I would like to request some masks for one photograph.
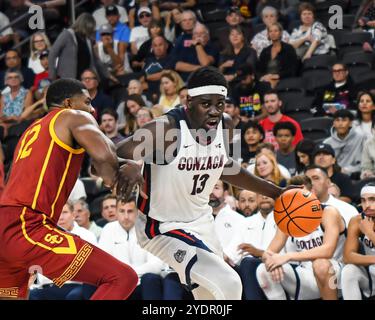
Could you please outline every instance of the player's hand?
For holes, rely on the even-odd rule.
[[[147,200],[148,196],[142,191],[144,181],[143,177],[141,173],[141,166],[134,161],[129,161],[129,160],[120,167],[117,178],[117,182],[113,191],[122,201],[126,202],[130,197],[137,187],[139,187],[140,195]]]
[[[224,261],[232,267],[235,267],[235,264],[232,259],[230,259],[225,253],[223,257],[224,259]]]
[[[277,267],[277,268],[273,270],[270,272],[272,280],[277,283],[279,283],[283,281],[284,277],[284,271],[282,267]]]
[[[374,222],[372,218],[370,217],[366,217],[365,215],[364,219],[361,219],[359,225],[360,231],[364,234],[370,238],[373,234],[374,236]]]
[[[243,243],[239,245],[238,248],[240,251],[238,252],[242,255],[247,255],[249,254],[253,256],[257,256],[257,252],[258,250],[252,245],[247,243]]]
[[[277,254],[273,254],[273,255],[269,257],[265,263],[266,269],[270,272],[281,266],[289,261],[289,257],[287,254],[283,255]]]

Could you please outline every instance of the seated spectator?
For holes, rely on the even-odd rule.
[[[273,182],[277,185],[281,187],[286,187],[286,179],[282,175],[279,168],[275,155],[271,152],[264,151],[256,155],[254,175]]]
[[[5,74],[5,84],[7,87],[2,91],[2,95],[0,101],[0,125],[6,128],[10,126],[13,123],[17,122],[24,110],[28,108],[32,104],[33,100],[31,91],[24,88],[22,84],[23,82],[23,77],[21,73],[17,70],[9,69]]]
[[[150,109],[145,107],[143,107],[139,109],[136,115],[136,123],[139,129],[140,128],[141,128],[146,124],[154,119],[154,116]]]
[[[185,86],[181,88],[180,89],[178,93],[180,99],[180,103],[182,106],[186,106],[187,104],[187,102],[188,90],[186,86]]]
[[[178,38],[181,34],[183,32],[181,27],[182,15],[183,10],[181,8],[177,8],[167,12],[164,16],[165,21],[164,32],[165,38],[169,40],[170,42],[175,43],[176,38]]]
[[[237,211],[241,214],[246,217],[250,217],[258,211],[257,194],[254,192],[247,190],[242,190],[238,193],[237,210]]]
[[[278,145],[273,134],[273,128],[277,122],[285,122],[287,121],[292,123],[296,128],[296,134],[293,141],[294,147],[299,141],[303,139],[303,136],[301,128],[298,122],[291,118],[281,113],[282,101],[280,100],[276,91],[270,91],[264,95],[264,106],[266,110],[268,116],[264,119],[259,122],[263,128],[265,132],[265,142],[269,142],[273,144],[276,150],[278,150]]]
[[[259,58],[263,49],[272,45],[272,41],[269,38],[267,29],[272,25],[278,22],[278,12],[273,6],[267,6],[263,8],[261,15],[263,22],[265,26],[264,30],[256,34],[251,41],[251,45],[256,51]],[[281,41],[288,43],[290,35],[283,29],[282,34]]]
[[[29,297],[30,300],[88,300],[96,289],[96,287],[72,281],[66,281],[62,287],[56,286],[51,280],[38,273],[37,278],[37,286],[32,286]],[[94,245],[97,245],[97,241],[95,235],[90,231],[83,227],[80,227],[75,220],[74,208],[72,203],[68,202],[63,208],[57,224],[60,227],[73,234],[77,235],[84,240]]]
[[[366,1],[362,1],[361,5],[358,10],[355,17],[358,19],[353,23],[355,23],[354,27],[358,26],[365,30],[372,30],[375,26],[375,5],[373,1],[372,0],[368,0]]]
[[[97,31],[103,24],[109,23],[108,18],[107,20],[105,8],[110,5],[115,5],[119,13],[120,19],[119,17],[119,22],[125,24],[128,22],[128,17],[126,9],[122,6],[118,5],[115,0],[100,0],[101,4],[101,7],[95,10],[92,14],[96,22],[96,27]]]
[[[6,52],[5,57],[5,65],[6,69],[18,70],[22,75],[24,80],[23,83],[23,87],[27,89],[31,88],[34,82],[35,73],[29,68],[22,65],[21,57],[18,51],[13,49],[11,49]],[[5,72],[7,71],[1,71],[0,74],[0,90],[4,89],[5,85]]]
[[[298,143],[295,148],[296,162],[297,175],[303,175],[305,171],[308,166],[313,164],[314,163],[313,159],[312,154],[316,145],[315,142],[309,139],[304,139],[299,142]]]
[[[165,112],[181,104],[180,103],[178,92],[184,85],[184,83],[178,73],[172,70],[164,70],[161,76],[160,93],[161,93],[158,104],[163,106]]]
[[[100,34],[100,38],[95,45],[94,48],[96,56],[101,62],[110,76],[110,78],[114,83],[118,83],[117,77],[122,76],[132,71],[130,67],[126,51],[127,44],[125,42],[114,39],[113,34],[113,27],[109,24],[103,24],[98,31]]]
[[[348,70],[345,64],[337,63],[332,66],[332,75],[333,81],[326,87],[319,90],[315,104],[317,107],[317,111],[316,115],[320,116],[323,115],[331,115],[335,113],[338,109],[342,108],[351,109],[355,109],[354,102],[356,98],[356,91]]]
[[[0,32],[0,39],[1,49],[2,49],[0,52],[5,49],[6,50],[11,46],[14,41],[15,36],[14,35],[13,29],[10,27]],[[3,13],[0,10],[0,28],[1,30],[10,24],[9,18]]]
[[[117,205],[116,207],[117,200],[116,196],[115,196],[111,194],[107,194],[103,199],[101,205],[101,214],[102,218],[101,218],[96,221],[95,221],[98,226],[103,227],[109,222],[112,222],[117,220]]]
[[[95,21],[91,14],[87,13],[82,13],[71,27],[63,30],[52,45],[49,56],[49,74],[51,79],[54,80],[59,77],[62,78],[73,78],[77,79],[81,75],[83,71],[89,68],[96,69],[98,62],[93,53],[92,45],[90,39],[95,34]]]
[[[152,19],[152,15],[151,10],[147,7],[142,7],[138,10],[137,14],[139,21],[142,24],[131,29],[130,40],[131,48],[131,52],[133,56],[137,55],[138,51],[143,43],[149,39],[150,39],[150,34],[149,36],[148,28],[151,23]]]
[[[223,73],[225,77],[228,82],[232,81],[236,79],[236,72],[239,67],[245,64],[249,64],[253,67],[257,66],[256,65],[257,58],[255,50],[249,47],[246,43],[244,34],[241,28],[239,26],[235,27],[230,27],[227,42],[225,49],[221,53],[219,65],[219,70]]]
[[[361,156],[361,179],[371,178],[375,177],[375,135],[373,135],[373,136],[364,142],[362,155]]]
[[[216,235],[222,247],[228,244],[232,239],[236,233],[240,232],[241,227],[245,220],[243,216],[237,212],[232,210],[229,205],[225,203],[225,194],[228,190],[230,186],[221,180],[218,180],[214,187],[212,192],[210,195],[210,199],[209,204],[212,208],[212,213],[215,218],[214,225]]]
[[[339,187],[334,183],[331,183],[328,190],[328,193],[337,199],[339,199],[341,195],[341,191]]]
[[[290,122],[277,122],[273,129],[273,133],[275,137],[278,144],[279,148],[276,153],[277,162],[287,168],[292,177],[296,174],[297,167],[295,147],[292,143],[294,139],[296,133],[296,129],[294,125]]]
[[[120,134],[118,128],[118,115],[116,111],[112,109],[106,109],[101,113],[100,122],[100,127],[104,133],[114,144],[117,144],[126,138]]]
[[[74,214],[75,220],[79,226],[88,230],[91,232],[96,236],[97,240],[99,240],[102,230],[102,228],[97,225],[94,221],[90,221],[90,215],[91,215],[88,204],[85,200],[80,199],[76,201],[73,205]]]
[[[81,75],[81,80],[84,85],[88,91],[91,99],[91,103],[95,110],[95,114],[94,115],[97,120],[99,120],[101,114],[104,109],[110,108],[114,109],[114,104],[112,98],[104,93],[103,91],[99,89],[99,79],[97,74],[94,70],[90,69],[85,69]]]
[[[322,143],[317,145],[314,149],[312,156],[314,160],[313,164],[321,167],[327,170],[328,176],[332,182],[336,184],[340,188],[341,192],[340,200],[350,203],[353,198],[355,193],[353,184],[350,178],[347,174],[341,172],[341,168],[337,164],[335,156],[335,152],[333,148],[328,144]]]
[[[44,92],[44,90],[52,83],[49,79],[49,75],[48,68],[49,70],[48,61],[49,50],[43,50],[39,55],[39,60],[41,65],[44,69],[43,71],[35,75],[34,84],[32,88],[35,100],[39,100],[43,98]]]
[[[254,68],[250,65],[243,65],[238,68],[236,74],[237,74],[236,79],[238,82],[233,88],[232,96],[235,102],[235,104],[239,106],[240,110],[240,115],[248,120],[258,121],[266,117],[267,113],[263,107],[264,100],[263,99],[265,93],[271,89],[269,83],[265,82],[258,82],[255,78]]]
[[[289,44],[282,41],[281,37],[283,29],[280,23],[276,23],[267,27],[269,38],[272,42],[272,44],[264,49],[259,57],[258,68],[259,76],[261,81],[269,82],[272,88],[276,86],[280,79],[296,76],[298,69],[298,59],[294,48]]]
[[[31,36],[30,41],[30,55],[28,61],[28,68],[32,69],[35,75],[45,71],[45,69],[42,65],[40,59],[40,54],[45,51],[50,49],[51,45],[49,40],[47,36],[44,32],[36,32]]]
[[[143,93],[144,87],[142,84],[142,81],[137,79],[132,79],[131,81],[130,79],[127,89],[127,95],[129,96],[135,94],[141,95],[147,107],[152,107],[152,103],[151,102],[147,100],[147,96]]]
[[[129,25],[130,29],[134,29],[136,27],[141,25],[142,24],[141,19],[139,16],[139,9],[141,8],[145,8],[150,9],[146,12],[150,13],[150,17],[155,20],[160,20],[160,10],[158,5],[158,1],[152,0],[153,1],[145,0],[137,0],[136,2],[135,0],[135,5],[129,5],[132,7],[128,9],[129,13]]]
[[[246,218],[243,222],[241,227],[241,231],[236,233],[230,242],[226,243],[224,248],[224,252],[234,264],[238,266],[238,271],[242,281],[245,300],[264,300],[265,297],[256,279],[256,267],[262,262],[261,257],[275,235],[277,228],[273,216],[273,212],[275,200],[271,198],[259,194],[256,198],[257,204],[259,211],[250,217]]]
[[[353,127],[356,132],[360,133],[365,136],[365,140],[370,139],[374,136],[375,130],[374,132],[375,118],[375,98],[372,93],[367,91],[362,91],[364,92],[360,92],[356,101],[358,101],[357,119],[353,123]]]
[[[117,201],[117,221],[110,222],[103,228],[99,242],[100,247],[105,251],[124,263],[132,267],[136,272],[139,278],[139,284],[129,299],[141,299],[145,300],[154,299],[161,299],[161,289],[154,291],[154,286],[161,287],[161,278],[160,276],[164,263],[159,259],[140,247],[138,243],[135,228],[135,224],[138,214],[135,198],[131,198],[126,202]]]
[[[263,128],[258,123],[253,121],[249,121],[249,122],[245,124],[243,131],[243,140],[244,142],[241,154],[241,157],[244,164],[248,165],[255,164],[256,150],[259,144],[263,142],[265,135]]]
[[[296,50],[297,56],[303,61],[310,58],[314,55],[318,55],[327,54],[330,49],[330,45],[327,30],[321,22],[315,21],[315,9],[313,5],[307,2],[302,2],[299,7],[300,19],[302,23],[298,28],[294,29],[290,37],[290,43]]]
[[[124,112],[126,121],[125,126],[123,130],[123,134],[127,137],[133,134],[138,128],[136,119],[136,115],[139,110],[141,107],[145,107],[145,103],[140,95],[134,94],[128,97],[124,104]]]
[[[324,143],[329,144],[335,151],[335,155],[338,164],[341,168],[343,173],[345,173],[353,177],[357,175],[359,176],[361,163],[361,156],[363,148],[363,144],[365,140],[365,136],[363,134],[356,131],[352,128],[352,124],[354,117],[352,113],[348,110],[339,110],[334,113],[333,118],[334,116],[333,126],[331,129],[331,137],[324,140]]]
[[[192,39],[190,42],[179,55],[175,55],[174,50],[172,53],[172,58],[175,64],[175,70],[179,72],[183,80],[186,81],[190,73],[204,66],[215,65],[218,60],[218,52],[217,50],[210,41],[208,28],[202,24],[198,23],[194,27]]]

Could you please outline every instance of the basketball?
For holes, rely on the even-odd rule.
[[[309,191],[302,189],[290,189],[282,194],[281,196],[276,199],[274,209],[274,219],[279,229],[286,234],[292,237],[302,237],[307,235],[314,231],[320,224],[322,216],[322,209],[320,201]]]

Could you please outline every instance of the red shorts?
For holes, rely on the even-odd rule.
[[[63,230],[50,220],[45,215],[32,211],[31,209],[19,207],[0,207],[0,298],[26,298],[28,290],[28,283],[30,276],[35,270],[49,278],[58,286],[62,286],[65,282],[74,278],[80,270],[94,250],[99,250],[79,237]]]

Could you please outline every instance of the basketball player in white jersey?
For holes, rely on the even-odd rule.
[[[227,82],[222,74],[212,67],[203,67],[192,73],[187,83],[188,91],[187,105],[181,108],[172,110],[162,117],[158,118],[144,126],[143,139],[138,138],[139,129],[135,134],[118,145],[118,155],[124,159],[145,160],[143,169],[145,182],[143,191],[149,198],[139,198],[138,205],[142,213],[136,225],[138,240],[144,248],[164,261],[178,272],[181,282],[187,285],[193,292],[195,299],[241,299],[242,286],[238,274],[224,262],[221,247],[215,235],[212,212],[209,202],[209,197],[216,183],[220,179],[235,186],[276,198],[285,190],[247,172],[237,163],[228,157],[224,128],[233,128],[230,118],[223,116],[227,91]],[[174,130],[178,133],[173,140],[169,133]],[[212,138],[202,138],[202,131],[209,134]],[[136,153],[141,149],[145,151]]]
[[[366,184],[361,190],[361,205],[363,210],[362,214],[352,218],[349,225],[347,238],[344,249],[344,258],[345,266],[342,271],[341,282],[342,292],[344,300],[362,300],[361,290],[365,297],[373,296],[375,293],[374,287],[375,283],[375,235],[374,227],[375,211],[375,184]],[[359,250],[361,246],[363,250]]]
[[[269,300],[279,300],[286,299],[288,294],[290,299],[300,300],[315,299],[321,298],[326,299],[338,299],[336,280],[340,277],[342,256],[346,230],[345,222],[337,209],[331,206],[322,205],[323,211],[321,225],[313,232],[306,236],[298,238],[292,238],[287,247],[288,252],[284,254],[279,254],[280,250],[285,246],[289,237],[278,229],[275,236],[267,250],[263,255],[262,260],[265,262],[259,266],[257,270],[257,278],[260,286]],[[310,178],[312,186],[312,191],[316,194],[314,187],[321,179],[324,184],[328,193],[329,181],[327,172],[323,169],[316,166],[312,166],[306,169],[306,176]],[[308,191],[308,185],[304,186]]]

